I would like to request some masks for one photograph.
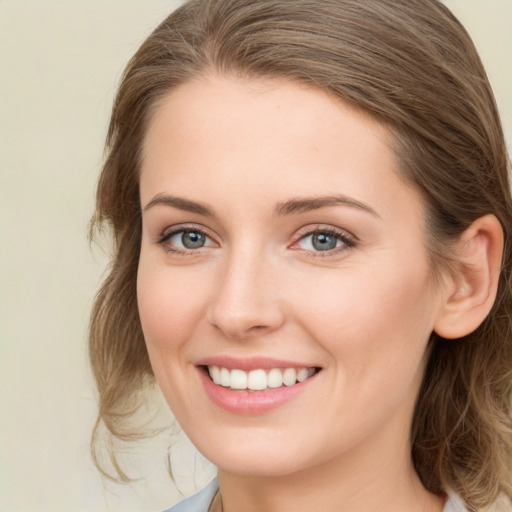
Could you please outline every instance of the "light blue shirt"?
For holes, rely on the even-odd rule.
[[[164,512],[208,512],[208,509],[218,489],[218,481],[215,479],[199,492],[184,500]],[[443,512],[468,512],[462,501],[456,495],[450,494],[443,510]]]
[[[197,493],[185,499],[164,512],[208,512],[208,509],[218,489],[218,483],[217,479],[213,479],[207,486]]]

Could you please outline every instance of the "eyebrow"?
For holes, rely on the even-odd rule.
[[[338,195],[334,196],[330,196],[309,198],[299,198],[280,203],[277,204],[274,210],[274,214],[278,216],[309,212],[322,208],[332,206],[346,206],[358,209],[371,214],[376,217],[380,218],[380,215],[372,208],[368,205],[352,198],[342,195]]]
[[[331,206],[346,206],[358,209],[371,214],[376,217],[380,218],[380,215],[372,208],[368,205],[357,200],[341,195],[331,196],[293,199],[283,202],[277,203],[274,209],[274,216],[283,216],[303,213]],[[215,218],[216,214],[206,205],[190,200],[178,197],[161,194],[158,194],[144,207],[143,212],[157,205],[163,205],[173,207],[185,211],[209,217]]]
[[[183,198],[161,194],[158,194],[144,207],[143,212],[157,205],[163,205],[173,207],[185,211],[211,217],[216,217],[215,213],[210,208],[203,204]]]

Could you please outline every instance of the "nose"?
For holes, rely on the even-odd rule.
[[[283,306],[279,298],[278,287],[271,264],[260,256],[243,254],[233,254],[219,275],[214,295],[209,305],[208,316],[209,322],[227,338],[235,340],[243,340],[266,335],[280,328],[285,319]]]

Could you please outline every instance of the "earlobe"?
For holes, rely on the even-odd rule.
[[[450,339],[463,337],[476,330],[490,312],[496,297],[502,260],[503,246],[503,230],[497,218],[490,214],[479,218],[464,232],[456,246],[457,251],[456,255],[457,263],[456,272],[449,277],[450,283],[440,311],[435,323],[434,330],[439,336]]]

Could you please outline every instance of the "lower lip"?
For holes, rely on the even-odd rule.
[[[293,399],[307,388],[315,379],[318,374],[315,374],[304,381],[297,383],[292,386],[284,386],[277,388],[259,391],[235,390],[215,384],[210,378],[203,367],[197,369],[198,370],[207,395],[214,404],[223,409],[233,413],[250,415],[261,413],[278,408]]]

